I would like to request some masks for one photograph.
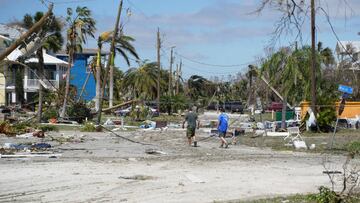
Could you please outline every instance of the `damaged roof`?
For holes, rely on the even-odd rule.
[[[26,32],[26,29],[22,28],[18,26],[11,26],[3,24],[0,23],[0,35],[7,37],[11,39],[16,39],[20,37],[22,33]]]

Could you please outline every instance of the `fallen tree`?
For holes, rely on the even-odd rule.
[[[108,112],[121,107],[134,103],[137,103],[141,101],[139,100],[131,100],[114,106],[112,107],[107,108],[102,110],[102,112]]]

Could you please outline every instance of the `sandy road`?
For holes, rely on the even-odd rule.
[[[183,131],[168,131],[161,133],[157,132],[143,133],[135,132],[121,134],[154,145],[146,146],[127,142],[106,133],[86,133],[84,143],[69,143],[55,146],[55,150],[64,154],[61,158],[54,159],[42,158],[20,159],[0,159],[0,202],[208,202],[238,199],[250,199],[261,197],[316,192],[319,185],[329,185],[328,179],[323,173],[322,156],[315,154],[283,152],[275,152],[268,149],[253,148],[240,145],[232,146],[228,149],[218,149],[218,140],[213,138],[200,143],[198,148],[184,146],[185,141]],[[168,153],[165,155],[150,155],[143,152],[150,147]],[[0,138],[0,144],[11,142],[39,141],[39,140]],[[341,168],[341,157],[333,157],[333,167],[337,169]]]

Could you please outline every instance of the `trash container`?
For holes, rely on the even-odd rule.
[[[287,111],[286,114],[286,120],[294,119],[294,111]],[[282,113],[283,112],[279,111],[277,112],[276,113],[276,121],[281,121],[282,119]]]

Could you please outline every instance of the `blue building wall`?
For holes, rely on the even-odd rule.
[[[89,55],[77,54],[76,55],[74,61],[74,65],[71,70],[70,83],[72,85],[76,86],[78,95],[79,97],[80,92],[88,74],[88,61]],[[94,77],[92,73],[90,73],[90,77],[89,78],[82,97],[85,101],[89,101],[93,99],[95,97],[96,93],[96,86]],[[60,55],[61,56],[57,56],[60,60],[68,61],[68,56],[64,56]]]

